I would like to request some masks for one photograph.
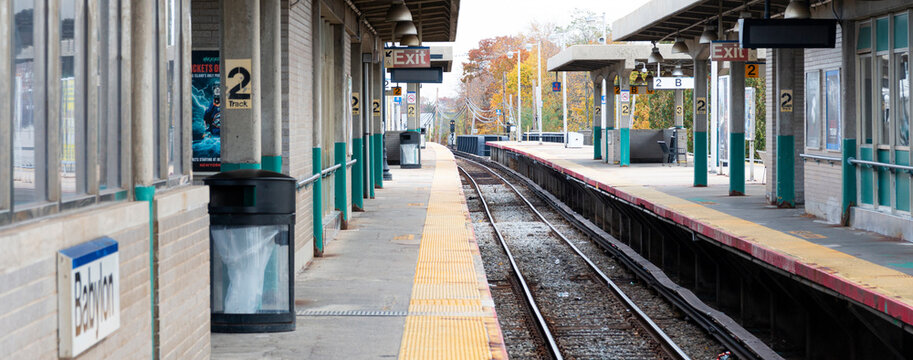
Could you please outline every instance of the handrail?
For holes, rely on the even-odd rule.
[[[820,161],[842,162],[842,159],[838,157],[831,157],[818,155],[810,154],[800,154],[800,158],[801,157],[808,159],[812,159]]]
[[[313,183],[319,178],[327,177],[331,173],[340,168],[343,164],[336,164],[323,170],[319,173],[304,179],[300,180],[296,183],[296,189],[300,191],[301,189],[306,187]],[[348,167],[352,166],[353,164],[357,162],[357,159],[354,159],[344,164]]]
[[[905,171],[909,173],[913,173],[913,166],[898,165],[894,164],[885,163],[863,160],[858,160],[853,157],[848,157],[847,162],[854,165],[857,164],[865,165],[869,167],[880,167],[887,168],[893,170],[901,170]]]

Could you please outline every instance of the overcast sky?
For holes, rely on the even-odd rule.
[[[482,39],[505,35],[514,35],[528,30],[530,22],[551,23],[562,25],[569,22],[575,9],[589,10],[597,14],[605,12],[607,27],[614,20],[627,14],[644,4],[647,0],[504,0],[461,0],[460,5],[456,41],[452,43],[454,56],[452,72],[444,74],[444,82],[440,84],[425,84],[422,88],[424,97],[434,97],[435,90],[440,88],[440,97],[456,95],[462,70],[462,62],[466,61],[466,55]]]

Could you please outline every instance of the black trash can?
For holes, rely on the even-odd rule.
[[[294,178],[279,173],[262,170],[235,170],[214,175],[203,180],[210,188],[209,212],[210,216],[211,291],[211,331],[216,332],[241,333],[291,331],[295,329],[294,292],[294,240],[296,183]]]
[[[421,135],[418,131],[406,131],[400,134],[400,168],[421,168],[421,155],[420,151]]]

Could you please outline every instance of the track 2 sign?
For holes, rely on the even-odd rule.
[[[686,89],[694,89],[694,79],[691,77],[656,77],[653,81],[653,86],[654,90],[663,90]]]
[[[252,87],[251,82],[253,75],[251,72],[251,59],[226,59],[225,64],[228,71],[226,74],[225,85],[227,96],[226,109],[252,109]]]

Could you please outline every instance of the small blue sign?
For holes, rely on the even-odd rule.
[[[394,102],[396,103],[400,103],[402,102],[402,98],[401,96],[398,96],[394,97]]]
[[[561,82],[552,82],[552,91],[555,92],[561,92]]]
[[[501,115],[501,111],[500,109],[496,109],[496,115],[500,116]]]

